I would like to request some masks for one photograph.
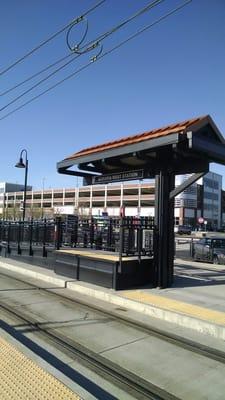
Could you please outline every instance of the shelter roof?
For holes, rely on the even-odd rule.
[[[109,174],[120,174],[125,171],[132,173],[137,170],[141,170],[140,174],[133,175],[133,180],[137,176],[145,178],[148,177],[154,177],[162,168],[167,169],[176,174],[207,171],[210,162],[217,162],[225,165],[225,141],[222,135],[210,116],[206,115],[152,130],[130,136],[125,137],[101,144],[83,149],[69,156],[57,164],[58,172],[71,175],[83,176],[93,183],[100,183],[100,179],[95,179],[95,176],[103,176]],[[79,171],[70,170],[76,165]],[[123,181],[124,174],[121,179]]]
[[[133,144],[145,141],[149,139],[170,135],[177,132],[185,132],[189,128],[193,127],[193,126],[207,118],[207,116],[203,116],[183,121],[183,122],[176,123],[141,133],[125,137],[112,141],[102,144],[86,148],[75,153],[71,155],[66,158],[67,160],[74,159],[81,156],[95,153],[100,152],[103,150],[121,147],[129,144]]]

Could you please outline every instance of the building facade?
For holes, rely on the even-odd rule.
[[[14,183],[4,182],[0,182],[0,216],[1,214],[4,218],[6,216],[4,215],[7,208],[7,203],[6,205],[8,194],[11,193],[19,193],[19,195],[17,196],[21,197],[22,196],[19,204],[21,204],[21,200],[23,201],[23,199],[24,193],[21,194],[21,192],[24,192],[24,188],[25,188],[23,184]],[[27,190],[30,191],[32,190],[32,186],[27,186]]]
[[[180,225],[188,225],[195,226],[201,216],[202,217],[210,229],[221,228],[222,220],[222,176],[213,172],[209,172],[179,195],[175,198],[175,213]],[[181,184],[190,175],[181,175],[176,178],[176,185]]]
[[[207,223],[209,224],[212,229],[217,228],[215,227],[221,228],[222,220],[222,176],[213,172],[209,172],[208,174],[203,177],[200,181],[202,188],[202,207],[198,209],[198,217],[202,216]],[[201,216],[201,208],[204,210]]]
[[[27,217],[51,217],[58,214],[69,214],[94,215],[101,216],[103,212],[113,216],[120,216],[121,207],[125,208],[126,215],[147,215],[151,216],[154,215],[154,183],[142,183],[140,184],[126,184],[110,185],[88,186],[75,188],[59,189],[52,189],[36,191],[28,191],[26,199],[26,213]],[[5,193],[4,206],[5,219],[15,215],[18,216],[18,212],[21,200],[23,200],[23,193],[18,192]]]
[[[125,215],[134,216],[154,216],[155,196],[155,184],[153,180],[148,182],[86,186],[74,188],[60,189],[50,189],[33,191],[31,190],[27,191],[26,206],[26,217],[42,218],[62,214],[73,214],[103,216],[101,215],[119,216],[122,209]],[[221,196],[222,190],[222,176],[211,172],[209,172],[196,183],[192,185],[175,198],[175,223],[181,225],[190,225],[195,228],[198,224],[198,218],[202,216],[207,223],[209,228],[221,228],[222,211],[221,204],[225,196]],[[20,210],[20,206],[24,196],[23,189],[20,184],[20,190],[14,191],[3,192],[2,197],[2,215],[7,219],[20,218],[22,214]],[[181,184],[188,176],[181,175],[176,177],[176,185]]]

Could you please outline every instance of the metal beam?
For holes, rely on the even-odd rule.
[[[187,134],[189,149],[193,149],[191,150],[196,151],[206,154],[207,154],[209,162],[219,162],[217,163],[225,164],[225,145],[222,143],[217,143],[213,141],[207,140],[207,138],[199,137],[195,132],[193,135],[193,132],[188,132]]]
[[[58,173],[63,174],[75,176],[86,178],[91,178],[91,179],[97,175],[91,174],[89,174],[85,172],[69,170],[65,168],[59,168],[58,171]]]
[[[140,142],[121,146],[104,150],[98,152],[80,156],[75,156],[74,159],[65,159],[57,163],[57,168],[61,168],[71,166],[77,164],[88,162],[92,162],[98,160],[119,156],[138,151],[149,150],[170,145],[174,144],[179,142],[180,133],[174,133],[169,135],[147,140]]]
[[[170,200],[173,200],[175,197],[186,189],[203,176],[209,171],[203,171],[205,172],[201,172],[194,174],[183,182],[182,184],[178,186],[173,190],[170,193]]]

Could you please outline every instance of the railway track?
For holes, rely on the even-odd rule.
[[[135,398],[142,400],[146,399],[157,400],[179,400],[176,396],[147,381],[123,368],[118,365],[85,347],[73,340],[58,333],[53,333],[47,329],[43,329],[35,319],[30,317],[29,318],[20,311],[15,311],[15,309],[0,301],[0,308],[9,315],[15,317],[19,323],[27,324],[32,329],[44,340],[50,342],[55,348],[68,355],[73,356],[76,360],[81,362],[89,368],[109,381],[117,385]]]
[[[124,323],[125,324],[157,338],[163,340],[180,347],[184,349],[219,362],[225,364],[225,352],[221,351],[180,336],[175,334],[173,334],[137,321],[112,311],[108,312],[101,307],[81,300],[76,299],[76,300],[64,295],[54,292],[54,289],[41,288],[38,286],[19,278],[12,277],[12,276],[5,273],[0,272],[0,275],[7,277],[27,285],[34,288],[37,288],[41,291],[46,292],[52,296],[61,299],[65,300],[72,304],[78,304],[87,308],[92,311],[96,311],[107,317],[112,317]]]
[[[74,340],[69,339],[59,333],[52,332],[52,331],[39,325],[39,321],[32,317],[28,316],[19,309],[12,307],[0,300],[0,308],[12,316],[32,327],[37,332],[43,336],[43,339],[49,340],[59,349],[67,353],[71,354],[99,374],[104,376],[108,380],[112,381],[131,393],[138,399],[173,400],[178,398],[165,391],[151,383],[128,371],[100,355],[81,345]],[[207,346],[203,345],[182,337],[161,330],[135,321],[125,316],[118,315],[116,312],[108,312],[104,311],[99,307],[90,304],[80,300],[75,300],[63,295],[56,293],[51,290],[39,287],[22,279],[13,277],[4,273],[0,273],[0,275],[22,283],[47,293],[59,300],[63,300],[73,304],[78,304],[83,306],[90,310],[98,312],[104,316],[114,318],[125,324],[157,338],[212,360],[225,364],[225,353]]]

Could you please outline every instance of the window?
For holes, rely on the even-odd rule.
[[[33,199],[41,199],[41,194],[33,194]]]
[[[205,186],[212,189],[217,189],[217,190],[219,189],[219,185],[218,181],[213,180],[208,178],[204,178],[203,183],[204,183],[204,187]]]
[[[59,199],[63,198],[63,193],[61,192],[57,193],[54,193],[54,199],[61,198]]]
[[[46,208],[51,208],[51,203],[45,202],[44,204],[43,202],[43,207]]]
[[[50,193],[44,193],[43,196],[44,201],[46,199],[51,199],[52,198],[52,194]]]
[[[205,211],[209,211],[213,212],[218,213],[218,205],[204,203],[204,209]]]
[[[73,192],[65,192],[65,198],[75,198],[75,191],[71,191]]]
[[[219,198],[218,193],[206,192],[204,190],[204,195],[205,199],[216,200],[218,201]]]

